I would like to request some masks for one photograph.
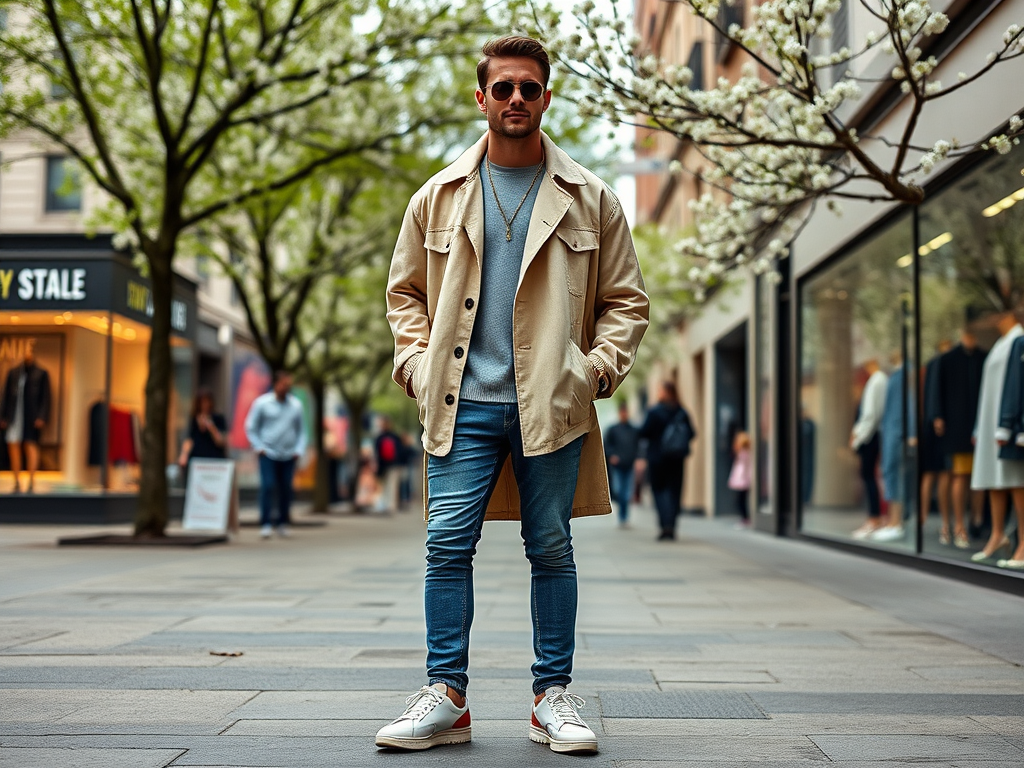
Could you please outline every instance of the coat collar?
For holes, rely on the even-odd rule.
[[[485,133],[478,142],[468,149],[453,163],[435,176],[434,185],[441,185],[466,179],[477,170],[485,155],[488,142],[488,134]],[[545,161],[549,175],[560,178],[567,183],[578,185],[585,185],[587,181],[573,160],[552,141],[542,130],[541,135]]]

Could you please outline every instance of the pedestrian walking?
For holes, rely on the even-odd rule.
[[[659,541],[670,541],[676,539],[676,523],[681,510],[685,461],[690,453],[690,444],[696,435],[688,411],[681,405],[675,384],[669,380],[661,384],[658,403],[649,410],[640,435],[646,446],[647,473],[660,524]]]
[[[280,536],[285,537],[289,535],[290,511],[293,495],[293,481],[297,461],[305,451],[307,440],[301,401],[291,392],[293,381],[290,373],[278,370],[274,376],[272,390],[255,399],[246,417],[245,428],[249,443],[259,456],[260,482],[259,494],[261,538],[269,538],[275,528]],[[275,494],[277,502],[277,515],[272,514]]]
[[[375,441],[374,447],[377,475],[382,491],[378,498],[378,512],[383,513],[397,511],[400,505],[399,488],[401,478],[402,450],[401,438],[393,431],[389,417],[382,417],[380,421],[381,430]]]
[[[605,438],[605,452],[608,463],[612,497],[618,506],[619,528],[627,528],[629,524],[629,505],[633,492],[636,460],[638,456],[640,435],[639,429],[630,422],[629,410],[625,402],[619,405],[619,421],[607,431]]]
[[[737,512],[740,518],[739,527],[749,527],[750,522],[748,505],[752,476],[752,460],[750,435],[744,431],[739,431],[734,438],[733,445],[734,458],[728,481],[728,487],[735,492]]]
[[[564,153],[539,129],[550,100],[548,55],[539,42],[525,37],[506,37],[486,43],[478,69],[477,105],[488,121],[488,133],[449,167],[437,174],[411,199],[391,266],[387,295],[388,316],[396,341],[394,380],[417,400],[427,464],[427,569],[425,585],[428,684],[410,697],[404,714],[377,733],[377,745],[409,749],[469,741],[471,730],[467,694],[470,627],[473,619],[472,567],[484,519],[518,519],[531,566],[531,615],[534,627],[533,702],[529,737],[558,752],[597,751],[597,738],[577,712],[584,700],[569,692],[575,640],[577,584],[569,517],[611,513],[603,448],[593,400],[610,396],[627,374],[647,325],[648,303],[627,224],[618,201],[603,182]]]

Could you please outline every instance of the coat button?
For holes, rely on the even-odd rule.
[[[446,404],[450,406],[454,404],[455,400],[454,396],[450,393],[446,395],[444,399]]]
[[[457,359],[461,359],[464,354],[464,350],[461,346],[457,346],[454,351],[454,355]]]
[[[474,306],[475,302],[474,302],[473,298],[467,298],[465,301],[465,306],[467,310],[471,310]]]

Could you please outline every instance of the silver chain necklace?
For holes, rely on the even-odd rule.
[[[493,196],[503,220],[506,225],[506,241],[511,242],[511,230],[512,224],[526,201],[538,179],[544,169],[544,162],[541,163],[527,191],[523,196],[513,214],[511,218],[507,217],[496,191],[490,167],[489,158],[485,158],[485,164]]]

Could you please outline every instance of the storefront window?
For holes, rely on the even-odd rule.
[[[920,209],[921,336],[924,388],[922,435],[922,506],[925,511],[922,545],[924,553],[960,560],[972,559],[990,566],[1012,555],[1008,547],[990,548],[992,557],[978,558],[987,549],[994,516],[1013,518],[1012,504],[1005,516],[1000,510],[1008,494],[997,490],[994,494],[976,488],[1024,486],[1024,452],[1009,446],[1013,459],[1003,459],[994,433],[998,407],[1004,405],[1006,372],[1023,364],[1018,355],[1006,361],[1016,332],[1014,315],[1024,304],[1024,205],[1016,204],[1024,198],[1024,148],[1016,148],[1009,156],[995,156],[925,202]],[[1010,423],[1007,437],[1013,442],[1021,429]],[[1008,337],[997,347],[987,365],[987,355],[1003,334]],[[985,391],[989,405],[979,408]]]
[[[801,343],[799,439],[801,518],[803,532],[837,538],[858,540],[871,545],[909,549],[915,548],[916,470],[916,363],[914,359],[912,221],[908,214],[871,237],[852,252],[803,283],[801,290]]]
[[[5,432],[0,452],[0,469],[5,481],[0,493],[6,493],[13,484],[11,450],[17,451],[22,470],[26,470],[29,458],[26,453],[27,438],[35,436],[38,447],[38,469],[33,490],[37,493],[99,491],[101,487],[100,469],[89,464],[91,446],[90,409],[94,402],[102,402],[106,383],[107,338],[101,328],[105,315],[96,312],[0,311],[0,402],[18,403],[18,384],[22,367],[29,356],[45,375],[48,390],[42,415],[43,426],[36,435],[26,434],[24,422],[19,435]],[[27,474],[22,474],[22,489],[27,485]]]
[[[126,496],[137,492],[151,328],[152,304],[148,283],[120,255],[95,248],[72,258],[49,258],[32,249],[8,248],[0,240],[0,423],[0,494],[14,489],[13,469],[20,469],[21,490],[28,490],[28,467],[36,465],[32,496],[21,496],[19,503],[4,503],[2,511],[19,519],[32,519],[32,499],[39,494]],[[193,391],[195,315],[194,286],[177,278],[171,307],[172,359],[168,449],[173,457],[186,426]],[[108,508],[89,503],[86,514],[106,515]]]

